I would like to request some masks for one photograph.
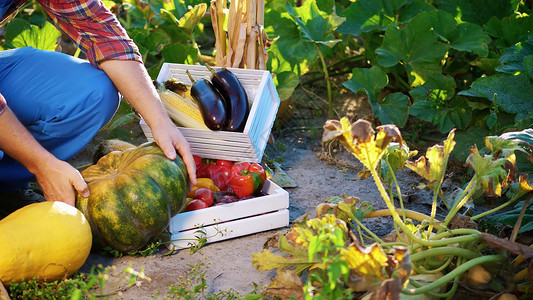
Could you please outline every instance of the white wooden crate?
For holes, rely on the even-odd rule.
[[[278,94],[269,71],[232,68],[227,69],[235,74],[247,92],[248,98],[251,103],[249,116],[243,132],[215,131],[180,127],[181,132],[190,144],[192,153],[204,158],[219,159],[234,161],[260,162],[262,158],[277,112],[280,102]],[[164,63],[156,80],[163,82],[172,77],[186,84],[190,84],[191,82],[186,72],[188,69],[194,80],[211,77],[211,73],[205,66]],[[153,140],[151,130],[141,118],[140,126],[149,141]],[[220,69],[213,66],[214,71]]]
[[[263,188],[263,192],[268,195],[217,206],[213,206],[198,210],[180,213],[171,218],[169,226],[169,230],[171,234],[171,243],[167,246],[172,249],[188,248],[197,242],[197,235],[204,236],[197,231],[202,230],[207,238],[207,243],[219,241],[246,235],[278,228],[288,226],[289,222],[289,197],[288,192],[283,189],[268,179]]]

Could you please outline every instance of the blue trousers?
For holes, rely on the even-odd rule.
[[[12,110],[19,120],[42,146],[61,160],[69,160],[86,146],[103,126],[112,118],[118,107],[120,99],[118,92],[111,81],[104,72],[96,68],[86,61],[58,52],[38,50],[31,47],[0,51],[0,92],[6,100],[8,107]],[[11,191],[26,187],[35,178],[24,166],[0,150],[0,191]]]

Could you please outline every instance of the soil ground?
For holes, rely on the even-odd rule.
[[[354,196],[369,202],[377,209],[385,207],[372,179],[358,180],[357,172],[361,171],[361,164],[347,152],[340,148],[322,150],[321,142],[322,126],[326,118],[323,112],[328,109],[311,91],[301,93],[300,98],[282,104],[277,122],[272,131],[272,139],[265,151],[265,159],[274,160],[281,164],[282,169],[297,183],[297,187],[287,188],[290,201],[290,223],[306,214],[314,218],[316,206],[331,197]],[[179,250],[167,256],[168,249],[162,247],[155,254],[147,256],[125,256],[117,258],[97,253],[92,253],[81,271],[88,272],[93,265],[116,266],[115,274],[129,266],[138,271],[143,271],[150,280],[143,281],[140,285],[127,288],[125,284],[117,279],[109,281],[106,291],[121,291],[110,298],[119,299],[163,299],[172,285],[178,286],[180,282],[186,282],[187,274],[195,265],[205,272],[206,294],[228,291],[238,292],[241,297],[254,290],[255,284],[259,290],[271,282],[275,273],[257,271],[252,265],[252,253],[261,252],[266,241],[273,236],[287,231],[287,227],[209,244],[193,254],[187,249]],[[417,210],[426,212],[429,207],[429,196],[415,188],[419,179],[415,174],[406,171],[400,179],[407,206],[416,206]],[[360,118],[368,118],[370,111],[368,104],[364,98],[337,98],[335,108],[353,120]],[[384,235],[392,230],[391,219],[382,218],[367,220],[368,227],[379,235]],[[71,163],[76,166],[90,163],[90,158],[96,146],[102,137],[97,136]],[[147,140],[137,126],[133,130],[136,137],[134,143],[139,144]]]

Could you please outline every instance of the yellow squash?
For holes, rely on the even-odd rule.
[[[17,210],[0,221],[0,281],[7,285],[14,281],[18,281],[35,277],[39,281],[51,281],[60,280],[69,276],[81,268],[89,255],[92,243],[91,227],[82,213],[74,207],[62,202],[45,201],[45,202],[32,204]]]

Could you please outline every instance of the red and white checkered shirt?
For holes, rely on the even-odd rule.
[[[101,1],[97,0],[37,0],[61,30],[69,36],[85,54],[90,62],[98,68],[99,62],[110,59],[117,60],[134,60],[142,62],[142,58],[137,47],[127,34],[125,29],[121,25],[114,14],[107,9]],[[0,115],[6,107],[5,101],[0,100]],[[17,1],[11,6],[15,8],[19,7],[23,1]],[[7,18],[9,13],[13,13],[16,9],[10,9],[2,19]]]

